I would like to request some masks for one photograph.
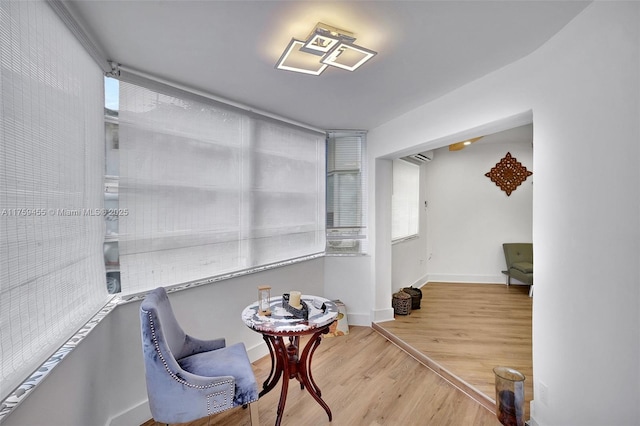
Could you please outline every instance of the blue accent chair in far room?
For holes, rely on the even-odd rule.
[[[147,390],[150,408],[154,421],[162,423],[181,423],[194,421],[237,406],[249,406],[252,426],[259,425],[257,404],[259,393],[254,373],[243,342],[226,347],[224,338],[212,340],[200,340],[186,334],[176,320],[166,292],[162,286],[147,294],[140,306],[141,331]]]

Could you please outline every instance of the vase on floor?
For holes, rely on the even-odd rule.
[[[507,367],[496,367],[493,369],[495,376],[496,404],[496,415],[501,424],[507,426],[525,426],[524,411],[524,386],[525,376],[517,370]]]

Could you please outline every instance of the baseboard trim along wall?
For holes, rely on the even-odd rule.
[[[463,283],[495,284],[506,284],[506,276],[502,274],[498,275],[467,275],[445,274],[428,274],[427,277],[426,282],[440,282]]]
[[[269,354],[268,349],[265,343],[263,342],[258,344],[251,347],[246,348],[249,359],[252,363]]]
[[[394,310],[390,307],[391,308],[372,310],[371,315],[371,322],[374,323],[394,320]],[[388,303],[391,304],[391,299]]]
[[[151,419],[152,417],[149,406],[148,399],[144,400],[133,407],[111,418],[106,426],[123,426],[140,425]]]
[[[357,313],[347,312],[347,318],[349,326],[364,326],[368,327],[371,323],[371,317],[369,314],[361,313]]]

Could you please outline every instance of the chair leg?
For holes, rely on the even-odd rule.
[[[258,401],[249,404],[251,422],[251,426],[259,426],[259,420],[258,405]]]

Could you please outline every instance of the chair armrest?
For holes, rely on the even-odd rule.
[[[191,355],[199,353],[206,352],[223,348],[226,346],[226,342],[224,338],[221,338],[209,340],[203,340],[193,337],[187,334],[185,340],[181,353],[180,358]]]

